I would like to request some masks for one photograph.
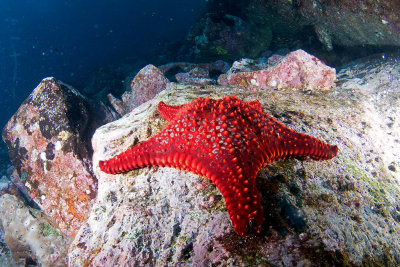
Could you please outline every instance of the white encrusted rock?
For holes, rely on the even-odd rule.
[[[206,86],[201,90],[172,83],[152,100],[141,105],[122,118],[99,128],[92,139],[94,151],[93,162],[99,186],[97,198],[87,222],[79,231],[69,250],[69,264],[74,267],[89,264],[96,266],[137,265],[252,265],[263,264],[292,266],[298,264],[309,266],[315,265],[322,261],[340,265],[340,258],[356,265],[364,263],[382,263],[388,258],[393,265],[400,260],[400,205],[400,181],[398,155],[400,150],[398,129],[400,116],[398,67],[393,60],[391,68],[378,61],[376,65],[386,67],[379,77],[382,83],[378,86],[371,82],[368,86],[359,87],[347,81],[348,75],[353,74],[360,80],[359,70],[363,70],[364,79],[369,80],[380,67],[364,70],[355,65],[341,75],[336,91],[317,91],[312,94],[289,90],[269,90],[261,92],[242,91],[219,86]],[[203,177],[170,168],[145,168],[117,175],[111,175],[100,172],[97,161],[107,159],[148,138],[163,129],[167,122],[158,115],[157,106],[160,101],[176,105],[187,103],[197,97],[219,98],[234,94],[247,101],[258,99],[265,113],[273,114],[290,128],[339,146],[339,155],[330,161],[285,160],[268,166],[258,173],[257,186],[262,196],[265,222],[259,235],[238,236],[234,231],[225,208],[224,201],[216,187]],[[388,81],[389,73],[394,76]]]

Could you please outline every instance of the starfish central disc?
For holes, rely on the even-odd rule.
[[[217,187],[225,199],[227,209],[236,232],[242,235],[246,233],[250,221],[257,232],[264,221],[260,195],[256,186],[255,179],[258,171],[267,164],[284,158],[295,157],[310,157],[317,160],[325,160],[330,159],[337,155],[338,150],[337,146],[332,146],[312,137],[287,128],[263,112],[259,101],[245,101],[233,96],[217,100],[206,98],[199,98],[187,104],[179,106],[172,106],[159,102],[159,113],[170,123],[162,131],[148,140],[130,148],[126,151],[108,160],[99,162],[100,169],[104,172],[114,174],[120,173],[147,166],[167,166],[192,172],[209,178]]]

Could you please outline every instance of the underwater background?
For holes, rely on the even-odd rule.
[[[35,86],[45,77],[53,76],[79,88],[85,88],[91,75],[98,70],[112,65],[133,64],[139,60],[146,61],[151,61],[150,57],[156,58],[157,51],[163,51],[167,46],[180,41],[184,38],[191,26],[204,10],[206,1],[151,1],[139,0],[135,1],[121,0],[110,2],[105,0],[95,1],[39,1],[20,0],[16,1],[1,1],[0,6],[0,69],[1,106],[4,108],[0,118],[0,124],[4,125]]]
[[[0,147],[0,266],[398,266],[400,262],[400,17],[400,1],[349,0],[337,1],[313,0],[170,0],[62,1],[2,0],[0,4],[0,92],[2,140]]]

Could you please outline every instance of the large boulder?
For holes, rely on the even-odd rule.
[[[399,141],[400,96],[398,91],[400,74],[396,59],[376,59],[370,64],[355,64],[340,71],[336,91],[315,91],[311,94],[289,90],[245,91],[219,86],[207,86],[202,90],[178,84],[172,84],[152,100],[143,104],[121,119],[100,127],[92,138],[94,172],[98,178],[99,186],[96,202],[87,221],[79,231],[69,250],[69,262],[70,266],[155,265],[256,265],[260,264],[292,266],[298,264],[305,266],[317,265],[323,262],[328,265],[373,265],[380,264],[395,265],[400,262],[400,204]],[[160,101],[176,105],[186,103],[198,97],[221,98],[232,93],[246,100],[259,100],[264,111],[271,114],[294,130],[306,133],[339,146],[339,155],[333,159],[325,162],[291,159],[272,164],[258,173],[257,186],[261,193],[265,220],[261,233],[239,236],[235,233],[226,210],[224,200],[214,185],[202,177],[176,169],[155,167],[140,169],[117,175],[104,174],[98,167],[99,160],[107,159],[150,137],[160,131],[167,123],[157,112],[157,106]]]
[[[103,106],[90,102],[70,86],[51,78],[46,78],[39,84],[11,118],[3,130],[3,138],[9,149],[9,156],[18,174],[18,178],[15,182],[21,184],[31,198],[39,205],[43,212],[53,220],[55,225],[66,235],[74,235],[85,221],[94,202],[97,191],[97,180],[94,176],[91,162],[92,152],[90,140],[95,129],[101,125],[114,119],[112,113]]]

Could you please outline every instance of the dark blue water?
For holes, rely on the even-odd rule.
[[[44,77],[53,76],[80,89],[84,86],[91,73],[101,67],[121,62],[128,63],[133,63],[147,52],[161,50],[164,43],[182,39],[194,22],[205,8],[206,0],[130,0],[63,1],[45,0],[1,0],[0,5],[0,105],[2,109],[0,116],[0,126],[3,126],[40,81]]]

